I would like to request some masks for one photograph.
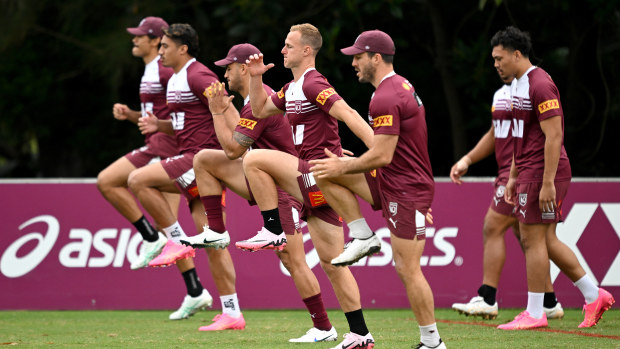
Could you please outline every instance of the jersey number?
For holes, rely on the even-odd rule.
[[[172,124],[173,130],[182,130],[184,127],[184,119],[185,113],[183,112],[172,112],[171,115]]]
[[[512,136],[518,138],[523,138],[524,127],[524,123],[523,120],[521,120],[513,119],[513,125]]]
[[[510,130],[511,120],[493,120],[495,138],[499,139],[503,139],[507,138]]]

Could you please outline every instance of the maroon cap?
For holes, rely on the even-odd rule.
[[[162,28],[168,28],[169,26],[166,21],[159,17],[145,17],[140,23],[138,27],[132,28],[127,28],[127,30],[130,34],[138,36],[145,35],[152,35],[158,37],[163,37],[163,32]]]
[[[240,63],[244,64],[248,60],[250,55],[261,53],[256,47],[248,43],[242,43],[244,44],[239,44],[232,47],[225,58],[217,61],[214,64],[218,66],[226,66],[232,63]]]
[[[389,55],[395,55],[395,46],[393,41],[389,35],[382,31],[379,30],[363,31],[357,38],[352,46],[341,49],[341,52],[346,55],[354,55],[365,52],[371,52]]]

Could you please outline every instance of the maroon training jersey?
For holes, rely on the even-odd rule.
[[[166,102],[166,87],[170,78],[174,73],[172,68],[164,67],[161,62],[160,56],[155,56],[157,57],[147,64],[146,64],[144,73],[142,77],[139,92],[141,104],[141,116],[147,116],[147,112],[151,112],[162,121],[170,118],[169,111]],[[162,133],[152,133],[145,136],[145,143],[148,144],[150,139],[154,137],[173,137]]]
[[[218,78],[212,71],[194,58],[189,61],[178,73],[173,74],[168,83],[167,92],[167,101],[171,116],[172,124],[181,154],[188,152],[196,153],[202,149],[221,149],[215,133],[212,116],[208,107],[207,90],[213,82],[217,82]]]
[[[542,181],[544,170],[544,147],[546,138],[540,126],[540,122],[549,118],[557,116],[561,118],[562,132],[564,132],[564,118],[558,89],[548,74],[543,69],[533,66],[521,78],[513,80],[511,87],[513,114],[514,155],[518,173],[518,183],[538,182]],[[561,151],[555,181],[570,180],[571,176],[570,164],[563,143],[563,135]]]
[[[279,109],[285,111],[291,125],[295,147],[301,159],[308,160],[325,158],[325,147],[338,156],[342,156],[341,140],[338,133],[338,121],[329,115],[329,111],[335,102],[342,99],[335,90],[328,82],[326,78],[314,68],[309,68],[298,81],[292,81],[285,85],[278,93],[271,96],[274,105]]]
[[[493,98],[492,111],[492,122],[494,127],[495,149],[495,155],[498,167],[498,177],[503,177],[508,178],[512,162],[514,147],[512,143],[512,115],[511,104],[510,85],[504,85],[496,91]]]
[[[399,137],[392,161],[389,165],[377,170],[377,176],[380,181],[380,187],[386,194],[395,197],[418,202],[431,203],[434,193],[434,181],[427,146],[427,129],[425,119],[425,109],[413,86],[404,78],[392,72],[385,77],[380,83],[372,97],[369,108],[369,118],[375,134],[398,135]]]
[[[279,150],[297,156],[291,132],[290,124],[285,116],[281,114],[275,115],[265,119],[258,119],[253,116],[248,96],[244,102],[244,106],[241,110],[239,123],[236,127],[235,131],[253,139],[253,148],[270,149]],[[272,95],[276,93],[268,86],[263,84],[264,89],[268,95]]]

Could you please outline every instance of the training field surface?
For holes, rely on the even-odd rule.
[[[167,320],[169,311],[0,311],[0,344],[30,347],[96,347],[187,348],[192,347],[223,348],[329,348],[335,343],[299,344],[287,342],[289,338],[300,336],[312,325],[304,310],[248,311],[243,312],[248,326],[242,331],[198,332],[198,327],[208,324],[217,313],[214,309],[200,312],[188,320],[176,321]],[[436,309],[436,315],[441,336],[449,348],[620,348],[620,310],[612,308],[595,328],[581,330],[576,327],[583,319],[580,309],[568,309],[563,320],[550,320],[548,328],[538,331],[503,331],[493,328],[498,324],[506,322],[517,314],[517,309],[502,309],[498,319],[482,321],[460,315],[449,309]],[[364,310],[365,318],[377,344],[376,348],[410,348],[419,338],[419,332],[411,311],[404,309],[400,310]],[[329,310],[329,315],[340,336],[347,330],[345,316],[338,310]]]

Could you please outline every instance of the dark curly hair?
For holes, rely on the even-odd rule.
[[[163,30],[165,36],[169,38],[179,45],[188,45],[188,54],[193,57],[197,57],[199,53],[199,42],[197,33],[191,25],[187,24],[182,24],[176,23],[169,26],[169,28]]]
[[[532,52],[532,46],[531,39],[529,33],[524,32],[513,26],[509,26],[504,30],[500,30],[492,37],[491,42],[491,47],[495,47],[499,45],[503,46],[504,49],[515,51],[515,50],[519,50],[523,56],[528,58]]]

